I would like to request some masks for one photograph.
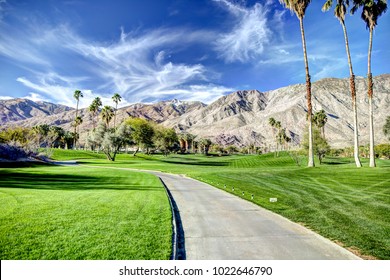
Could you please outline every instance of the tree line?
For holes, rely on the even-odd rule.
[[[377,26],[379,17],[387,10],[387,0],[327,0],[323,6],[321,11],[329,11],[332,6],[336,3],[334,11],[335,17],[339,20],[343,30],[350,75],[350,88],[352,101],[352,105],[354,117],[354,156],[356,167],[362,167],[359,156],[358,128],[356,98],[355,77],[353,70],[348,38],[347,30],[345,22],[345,17],[351,4],[350,14],[354,14],[361,9],[361,17],[369,31],[368,65],[367,68],[367,89],[369,108],[370,154],[370,167],[375,167],[374,135],[373,120],[373,82],[371,70],[371,61],[373,34],[374,28]],[[307,8],[312,0],[279,0],[279,2],[296,15],[300,24],[301,37],[302,43],[306,77],[307,102],[308,136],[308,167],[314,167],[314,156],[312,116],[311,89],[311,80],[307,55],[306,42],[304,30],[304,25],[303,21]]]

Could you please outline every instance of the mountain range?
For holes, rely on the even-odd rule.
[[[261,92],[257,90],[249,90],[237,91],[222,97],[208,105],[198,101],[181,101],[177,100],[163,101],[153,104],[134,104],[117,110],[117,122],[130,117],[140,117],[160,123],[165,126],[174,128],[179,132],[187,132],[196,135],[200,138],[209,138],[214,142],[224,145],[233,145],[242,146],[253,144],[260,146],[274,146],[274,132],[268,123],[270,117],[279,120],[291,137],[294,144],[299,144],[306,126],[306,84],[297,84],[266,92]],[[324,109],[328,118],[325,128],[325,135],[329,143],[334,147],[353,146],[353,119],[351,99],[349,88],[349,79],[326,78],[312,83],[312,94],[313,112]],[[10,100],[0,100],[0,123],[2,127],[17,126],[30,127],[40,124],[58,125],[68,130],[72,129],[71,124],[74,119],[75,109],[66,106],[44,102],[35,102],[25,99],[12,99]],[[382,130],[386,117],[390,115],[390,73],[374,77],[374,123],[376,143],[387,142]],[[365,78],[357,76],[356,81],[360,144],[365,146],[369,141],[367,83]],[[83,120],[79,130],[83,132],[81,139],[85,138],[86,132],[92,128],[92,117],[86,108],[79,110]]]

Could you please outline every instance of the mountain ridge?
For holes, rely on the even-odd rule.
[[[272,147],[275,142],[272,130],[268,123],[268,118],[273,117],[280,121],[292,138],[295,145],[300,143],[306,123],[306,84],[296,84],[265,92],[261,92],[257,90],[240,90],[224,96],[207,105],[198,101],[181,101],[176,99],[149,104],[138,103],[117,109],[117,123],[130,116],[143,118],[154,121],[168,127],[173,127],[179,132],[196,134],[200,138],[209,138],[222,145],[232,145],[243,146],[251,144],[262,146]],[[327,78],[312,83],[312,94],[313,112],[324,109],[328,116],[328,121],[325,127],[326,136],[331,145],[336,147],[351,146],[353,142],[353,126],[351,97],[349,91],[349,79]],[[25,126],[29,127],[44,123],[60,126],[71,131],[71,123],[74,118],[74,109],[66,106],[46,102],[31,104],[34,114],[26,114],[23,119],[3,117],[2,104],[6,101],[2,100],[0,104],[0,118],[2,126]],[[376,139],[377,143],[386,141],[382,129],[386,116],[390,114],[390,74],[385,74],[374,77],[374,112]],[[366,78],[356,77],[357,100],[360,141],[362,145],[368,143],[368,102],[366,90],[367,86]],[[87,108],[79,109],[80,115],[84,118],[79,131],[86,131],[91,129],[93,120]],[[13,101],[7,101],[17,103],[14,98]]]

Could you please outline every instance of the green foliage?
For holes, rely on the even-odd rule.
[[[102,121],[104,121],[107,127],[109,127],[109,124],[114,115],[114,109],[110,106],[106,106],[108,105],[104,106],[100,114]]]
[[[130,125],[133,131],[132,136],[133,141],[138,145],[137,149],[134,155],[137,153],[139,148],[148,148],[152,147],[153,143],[153,137],[155,133],[154,127],[152,123],[140,118],[130,118],[125,121],[126,124]]]
[[[321,134],[318,128],[313,127],[313,150],[314,152],[317,156],[321,165],[323,159],[328,152],[330,151],[330,147],[326,140]],[[309,150],[309,136],[307,130],[304,135],[304,139],[303,140],[302,145],[305,150]]]
[[[385,123],[383,127],[383,132],[385,135],[386,137],[387,135],[389,142],[390,140],[390,117],[389,115],[386,119]]]
[[[106,156],[109,161],[115,161],[116,156],[120,149],[125,145],[130,143],[132,130],[130,126],[126,123],[122,123],[116,130],[108,128],[105,123],[100,123],[96,129],[96,130],[91,133],[88,138],[88,142],[91,146],[100,147]]]
[[[313,119],[312,120],[315,125],[321,130],[322,136],[323,137],[325,138],[325,134],[324,129],[325,125],[327,122],[328,121],[327,116],[324,110],[320,110],[313,115]]]
[[[375,147],[375,151],[377,155],[381,158],[383,158],[390,159],[390,144],[380,144],[376,146]]]
[[[153,137],[155,147],[159,150],[162,151],[165,156],[169,154],[170,152],[179,150],[178,137],[174,129],[171,129],[160,126],[155,127],[154,139]]]

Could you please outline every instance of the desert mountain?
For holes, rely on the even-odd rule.
[[[274,145],[274,133],[267,121],[272,117],[281,122],[293,139],[293,143],[298,144],[303,134],[306,123],[306,84],[298,84],[263,93],[256,90],[234,92],[219,99],[201,110],[187,113],[179,117],[164,121],[164,125],[173,127],[196,135],[200,138],[205,137],[212,138],[215,142],[225,145],[234,144],[239,146],[252,144],[264,146]],[[328,121],[325,127],[326,137],[332,146],[336,147],[351,146],[353,142],[353,120],[352,107],[349,86],[349,79],[326,78],[312,84],[312,100],[314,112],[319,110],[324,109],[328,116]],[[390,115],[390,74],[374,77],[374,123],[376,135],[376,143],[386,142],[385,136],[382,131],[386,116]],[[366,79],[360,77],[356,80],[360,144],[367,144],[369,140],[368,109],[367,88]]]
[[[31,100],[27,99],[21,99],[17,99],[5,100],[0,100],[0,124],[1,124],[23,120],[35,117],[42,118],[52,115],[64,112],[74,110],[72,108],[65,106],[42,101],[35,102]]]
[[[207,137],[220,144],[225,145],[233,144],[239,146],[253,144],[261,146],[273,146],[275,135],[268,122],[270,116],[280,121],[293,140],[293,144],[299,144],[306,125],[306,91],[305,84],[298,84],[262,93],[256,90],[250,90],[238,91],[222,97],[208,105],[198,102],[189,102],[175,100],[158,102],[154,104],[134,104],[117,110],[117,123],[130,116],[139,117],[155,121],[169,127],[173,127],[179,132],[188,132],[196,135],[200,138]],[[353,118],[351,100],[349,89],[349,79],[326,78],[312,84],[313,106],[313,112],[324,109],[328,116],[328,121],[325,127],[326,138],[333,147],[351,146],[353,142]],[[74,109],[67,107],[46,102],[34,102],[23,99],[0,101],[1,124],[7,126],[32,126],[43,123],[60,126],[68,130],[72,129],[71,124],[74,119]],[[374,121],[376,136],[376,143],[386,142],[382,130],[386,116],[390,115],[390,74],[374,77]],[[368,144],[368,104],[366,79],[357,76],[356,80],[360,145]],[[84,118],[79,130],[85,133],[92,128],[93,120],[87,109],[81,109],[80,114]]]
[[[171,118],[178,117],[183,114],[194,110],[198,110],[206,106],[205,104],[195,101],[180,101],[175,99],[171,101],[163,101],[153,104],[142,104],[138,103],[122,108],[118,108],[117,115],[117,124],[129,117],[139,117],[159,123]],[[60,110],[59,107],[56,114],[47,114],[44,118],[40,115],[22,118],[13,118],[17,121],[6,120],[1,122],[3,126],[15,126],[30,127],[41,124],[46,124],[60,126],[67,130],[73,130],[72,125],[75,115],[75,109],[67,107]],[[80,131],[87,131],[93,128],[93,117],[87,108],[79,109],[79,114],[82,118],[83,122],[80,126]],[[25,102],[34,103],[34,102],[24,99],[14,99],[6,101],[9,103],[24,104]],[[51,104],[52,106],[63,106],[45,102],[41,102],[47,107]],[[32,110],[28,107],[22,115],[29,116],[28,112]],[[39,106],[38,102],[34,105]],[[24,108],[22,104],[20,107]]]

